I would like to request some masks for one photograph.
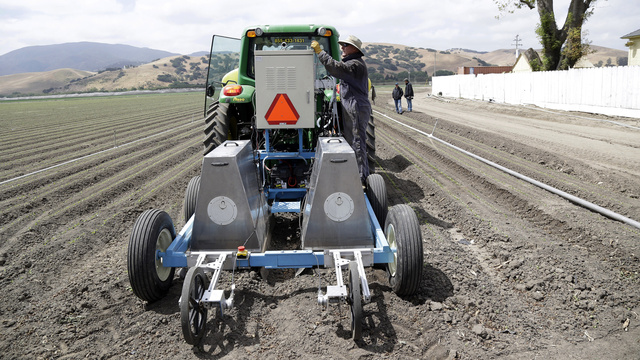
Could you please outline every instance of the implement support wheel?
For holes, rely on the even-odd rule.
[[[180,310],[182,331],[186,342],[191,345],[197,345],[201,340],[206,330],[207,310],[201,301],[205,292],[208,288],[208,279],[204,271],[201,268],[193,267],[188,270],[184,280],[180,302]]]
[[[184,210],[184,220],[186,224],[189,220],[195,212],[196,206],[196,202],[198,195],[200,185],[201,175],[196,175],[198,176],[193,177],[188,184],[185,194],[183,210]]]
[[[358,265],[356,261],[351,261],[349,264],[349,280],[348,284],[349,288],[349,298],[351,314],[351,333],[353,340],[360,340],[362,337],[362,319],[363,315],[361,282],[358,269]]]
[[[140,215],[134,225],[129,241],[127,263],[129,280],[134,293],[139,298],[148,302],[153,302],[159,300],[168,292],[173,280],[175,269],[171,267],[163,267],[162,259],[156,256],[157,252],[165,252],[176,236],[175,230],[170,216],[165,211],[155,210],[147,210]]]
[[[374,119],[373,115],[370,115],[366,131],[366,138],[367,154],[370,165],[370,169],[371,173],[374,168],[371,164],[375,161],[376,147],[375,126]]]
[[[387,265],[387,269],[391,287],[397,295],[404,296],[415,294],[419,287],[422,279],[423,255],[422,237],[418,220],[413,209],[404,203],[390,208],[385,222],[384,231],[390,247],[397,250],[393,262]]]
[[[366,180],[366,193],[374,212],[380,226],[383,227],[388,213],[388,206],[386,185],[382,176],[378,174],[370,174]]]

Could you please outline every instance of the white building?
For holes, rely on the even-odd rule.
[[[640,65],[640,29],[621,37],[623,39],[629,39],[625,45],[625,46],[629,47],[628,64],[630,66],[636,65]]]

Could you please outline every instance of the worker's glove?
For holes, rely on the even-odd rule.
[[[313,40],[311,43],[311,46],[313,50],[314,50],[316,54],[319,54],[322,50],[319,43],[317,41]]]

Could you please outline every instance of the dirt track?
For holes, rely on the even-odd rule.
[[[530,177],[638,221],[640,217],[640,130],[592,119],[613,120],[639,128],[638,119],[614,119],[585,114],[559,114],[528,108],[459,100],[441,101],[420,92],[414,101],[414,112],[396,115],[389,103],[376,105],[377,148],[376,171],[386,179],[390,204],[407,203],[415,209],[422,224],[425,258],[423,286],[417,296],[401,299],[392,292],[382,270],[368,270],[373,301],[364,307],[363,342],[349,340],[349,307],[319,309],[316,299],[318,280],[310,270],[296,277],[293,271],[271,271],[266,279],[254,272],[236,274],[236,304],[224,319],[210,319],[201,348],[192,348],[182,340],[178,302],[182,281],[177,277],[167,298],[149,306],[133,297],[126,274],[127,241],[135,218],[147,208],[167,210],[178,229],[182,227],[182,201],[188,180],[199,172],[201,124],[184,121],[200,111],[200,107],[186,107],[156,121],[182,127],[175,131],[21,180],[0,185],[0,287],[3,293],[0,308],[0,353],[7,358],[294,358],[449,358],[472,359],[505,358],[634,358],[640,353],[639,230],[590,211],[490,167],[383,117],[383,113],[430,134],[435,127],[434,136]],[[276,218],[282,246],[296,247],[298,219]],[[31,165],[12,158],[9,147],[1,149],[3,158],[17,163],[3,168],[1,181],[16,176],[15,169]],[[334,281],[332,271],[320,271],[322,286]],[[39,155],[40,164],[56,151],[52,149]],[[391,97],[381,91],[379,99]]]

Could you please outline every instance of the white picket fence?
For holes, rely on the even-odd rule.
[[[444,96],[498,102],[512,104],[530,104],[546,108],[640,118],[640,66],[627,66],[623,67],[612,67],[573,69],[565,71],[556,71],[515,73],[445,76],[433,78],[432,94],[436,95],[440,93]]]

